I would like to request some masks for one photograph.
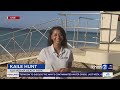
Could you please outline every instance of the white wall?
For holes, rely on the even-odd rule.
[[[98,48],[103,49],[107,49],[108,48],[108,44],[107,44],[109,41],[109,34],[110,28],[111,14],[101,14],[101,24],[100,37],[100,42],[103,43],[107,43],[105,44],[100,44],[100,47]],[[111,42],[116,36],[118,21],[118,15],[114,15],[112,14],[111,30],[110,39]],[[116,49],[115,46],[114,44],[110,44],[110,50],[117,50],[117,49],[119,47],[120,48],[120,44]],[[113,41],[116,42],[116,40]]]

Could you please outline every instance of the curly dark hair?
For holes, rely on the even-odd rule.
[[[53,32],[53,31],[57,29],[58,30],[62,33],[63,39],[62,43],[61,41],[61,46],[65,48],[69,47],[67,45],[67,40],[65,30],[60,26],[55,26],[51,28],[49,33],[48,40],[48,46],[51,46],[53,43],[53,39],[52,41],[51,36]]]

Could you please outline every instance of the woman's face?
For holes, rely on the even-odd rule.
[[[63,40],[63,36],[61,32],[60,31],[60,30],[55,29],[52,34],[51,37],[52,41],[53,39],[53,44],[61,44],[61,43]]]

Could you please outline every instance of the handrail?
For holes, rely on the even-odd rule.
[[[8,52],[10,51],[6,50],[0,43],[0,45],[10,56],[14,59],[15,59],[13,55]]]
[[[79,17],[79,19],[84,18],[82,19],[93,20],[101,20],[99,19],[90,18],[84,17]]]
[[[59,15],[99,15],[101,13],[59,13]]]
[[[75,26],[77,27],[65,27],[68,28],[74,29],[72,28],[81,29],[92,29],[93,31],[93,29],[97,30],[101,28],[95,28],[83,27],[79,27]]]
[[[88,14],[93,15],[93,13],[73,13],[67,14],[69,13],[65,14],[67,13],[62,14],[64,13],[60,14],[60,15],[64,15],[66,17],[66,21],[64,21],[68,23],[66,25],[68,26],[64,27],[68,30],[66,31],[70,31],[67,29],[71,29],[74,30],[73,40],[67,40],[73,42],[73,47],[75,47],[75,43],[78,45],[79,42],[84,43],[84,45],[87,43],[91,43],[99,45],[101,43],[98,43],[98,39],[97,37],[95,42],[83,41],[77,41],[79,40],[78,37],[79,33],[80,35],[79,31],[82,29],[86,30],[85,31],[85,36],[84,34],[85,41],[88,36],[87,35],[87,34],[89,31],[90,30],[98,30],[96,31],[97,35],[98,38],[98,35],[99,31],[100,33],[100,27],[88,27],[88,21],[87,20],[95,20],[100,21],[100,19],[96,19],[85,17],[81,17],[81,15],[78,19],[78,23],[77,21],[78,25],[77,25],[75,20],[73,20],[73,22],[72,26],[70,22],[71,27],[70,25],[69,27],[69,22],[71,21],[67,19],[69,15],[79,15]],[[87,22],[87,25],[83,27],[80,23],[80,20],[82,20],[82,18],[86,20]],[[76,33],[77,30],[77,40],[75,40],[76,36],[75,32]]]
[[[92,42],[82,41],[76,41],[74,40],[74,42],[78,42],[85,43],[97,44],[100,44],[96,42]],[[73,42],[73,40],[67,40],[72,42]]]

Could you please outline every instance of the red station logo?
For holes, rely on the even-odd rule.
[[[7,19],[12,20],[16,20],[20,19],[20,16],[8,16]]]

